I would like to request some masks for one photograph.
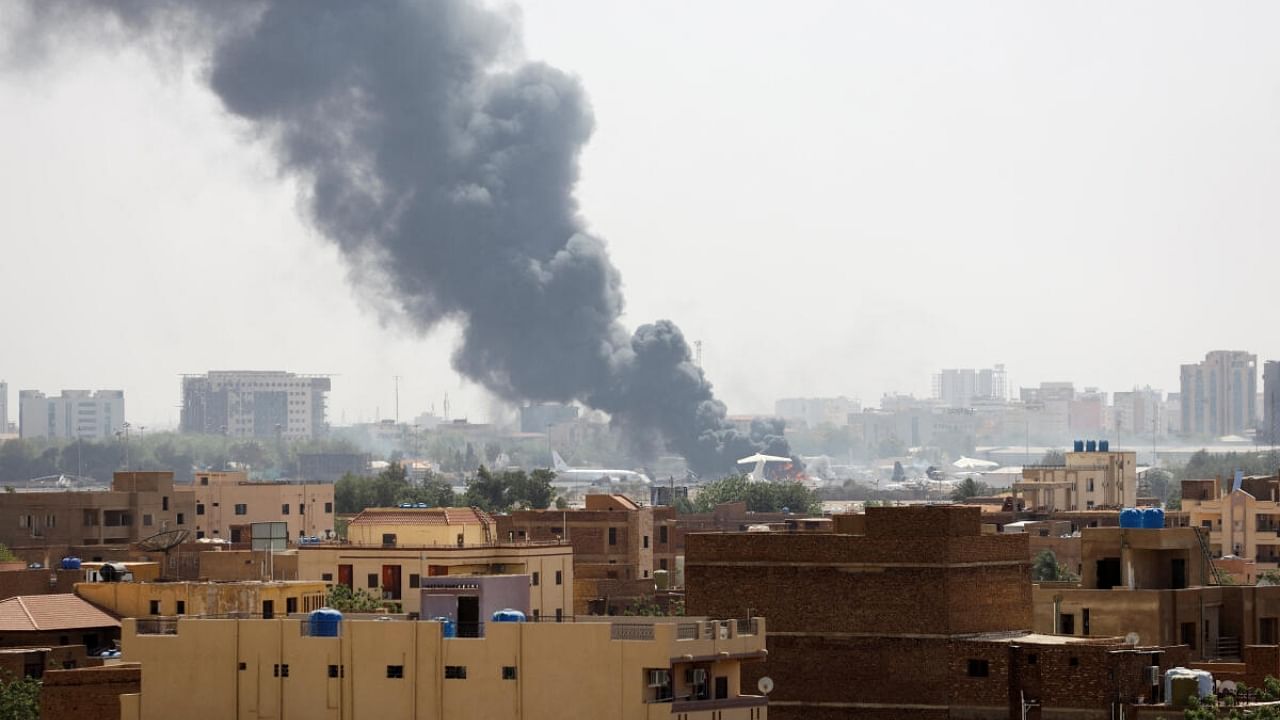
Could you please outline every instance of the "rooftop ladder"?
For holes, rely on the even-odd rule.
[[[1222,571],[1216,566],[1207,538],[1208,533],[1202,528],[1195,528],[1197,537],[1204,557],[1212,576],[1211,584],[1216,585],[1222,585],[1226,584]]]

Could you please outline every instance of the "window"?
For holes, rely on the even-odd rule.
[[[367,584],[368,588],[373,589],[378,588],[378,575],[375,573],[370,573],[367,577]]]
[[[1032,653],[1027,655],[1027,665],[1036,665],[1038,660],[1037,654]]]
[[[303,503],[299,503],[298,508],[298,514],[302,515],[305,514],[305,504]]]
[[[395,546],[397,542],[397,535],[394,533],[383,533],[382,536],[382,546]]]
[[[286,613],[294,613],[298,612],[298,599],[295,597],[287,597],[286,600]]]
[[[56,527],[56,515],[51,514],[45,516],[45,527],[50,528]]]
[[[235,515],[247,515],[247,505],[243,503],[235,504],[234,509]]]
[[[665,558],[661,558],[659,561],[659,569],[664,570],[668,570],[668,560]]]
[[[290,515],[290,506],[287,502],[281,505],[281,515]]]
[[[185,601],[180,600],[176,602],[176,614],[181,615],[185,614]]]
[[[612,546],[617,544],[617,528],[611,526],[608,530],[608,544]]]
[[[563,622],[563,611],[560,607],[555,610],[555,622]]]
[[[322,581],[329,582],[333,580],[333,573],[322,573]]]
[[[1093,492],[1095,489],[1094,479],[1090,477],[1087,481],[1087,492]]]
[[[18,528],[28,528],[31,524],[31,516],[27,515],[18,515]]]
[[[540,583],[540,573],[536,571],[532,573],[532,579],[531,584],[534,586],[538,586]]]
[[[403,679],[404,675],[404,669],[403,665],[388,665],[386,668],[386,677],[389,679]]]
[[[329,678],[338,678],[344,676],[344,668],[339,665],[328,665],[327,673]]]
[[[273,665],[273,675],[276,677],[280,677],[285,678],[289,677],[289,665],[286,664]]]
[[[160,615],[160,600],[151,600],[149,604],[149,613],[152,615]]]
[[[647,549],[648,548],[649,548],[650,543],[650,539],[648,535],[644,535],[646,536],[643,536],[643,548]]]
[[[967,675],[970,677],[989,677],[989,662],[984,659],[969,659],[967,662]]]
[[[324,512],[327,514],[331,514],[333,511],[333,502],[324,502]]]
[[[445,666],[445,679],[466,679],[467,675],[466,666],[447,665],[449,666]]]
[[[658,542],[661,544],[668,544],[668,527],[665,525],[659,527],[659,538]]]
[[[1090,611],[1087,607],[1081,610],[1082,626],[1082,634],[1086,636],[1090,635]]]
[[[203,538],[206,536],[204,531],[200,530],[199,529],[196,533],[196,538],[199,539]]]
[[[555,573],[555,585],[562,585],[563,581],[563,571],[557,570]]]
[[[200,481],[200,485],[205,486],[209,485],[209,480],[208,476],[201,476]]]
[[[513,666],[502,666],[502,680],[517,680],[517,669]]]
[[[198,503],[196,506],[196,515],[200,516],[205,515],[205,505],[202,503]]]
[[[153,525],[153,516],[150,514],[143,514],[142,518],[144,526],[149,526]]]
[[[179,526],[185,524],[185,513],[177,513],[176,518],[176,522]]]
[[[162,496],[162,511],[169,511],[169,496]]]
[[[420,574],[410,574],[409,579],[409,588],[420,588]]]

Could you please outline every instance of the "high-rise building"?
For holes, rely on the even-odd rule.
[[[1110,428],[1123,436],[1134,436],[1147,438],[1167,435],[1169,420],[1162,390],[1147,387],[1141,388],[1136,387],[1131,391],[1122,391],[1114,393]]]
[[[183,400],[180,422],[180,431],[190,433],[220,434],[236,437],[293,438],[322,436],[327,433],[327,393],[332,387],[328,376],[310,376],[278,371],[211,371],[206,374],[184,376],[182,382]]]
[[[1181,426],[1183,434],[1193,436],[1219,437],[1229,435],[1245,435],[1256,423],[1257,367],[1257,356],[1244,351],[1214,351],[1208,353],[1203,362],[1181,365]]]
[[[4,434],[8,433],[9,422],[8,417],[8,383],[0,380],[0,434]]]
[[[37,390],[20,390],[19,395],[19,433],[22,438],[104,439],[109,437],[123,428],[125,421],[124,396],[121,390],[63,390],[59,396],[51,397]]]
[[[997,364],[993,368],[979,369],[945,369],[933,376],[933,396],[945,405],[952,407],[970,407],[975,400],[1004,400],[1007,396],[1007,376],[1004,364]]]
[[[1262,424],[1258,431],[1259,440],[1268,444],[1280,444],[1280,361],[1265,361],[1263,368],[1263,377]]]

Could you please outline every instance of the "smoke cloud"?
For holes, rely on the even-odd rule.
[[[665,319],[628,333],[618,321],[624,305],[620,276],[601,240],[588,231],[574,196],[580,150],[593,132],[593,117],[585,92],[576,78],[542,63],[520,61],[519,27],[512,18],[463,0],[260,0],[43,0],[28,6],[29,29],[48,37],[91,23],[119,27],[126,42],[161,41],[207,61],[207,82],[228,110],[247,122],[272,149],[284,173],[299,180],[308,219],[344,253],[361,288],[393,302],[420,331],[449,319],[462,324],[462,339],[451,360],[459,371],[506,401],[580,401],[607,412],[642,447],[656,449],[660,441],[687,458],[696,473],[731,471],[737,458],[759,451],[788,455],[780,421],[756,423],[749,433],[734,430],[678,327]]]

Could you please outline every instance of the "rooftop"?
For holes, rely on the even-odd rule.
[[[85,628],[120,627],[118,620],[75,595],[61,594],[18,596],[0,601],[0,632],[31,632],[69,630]]]
[[[493,523],[492,518],[486,513],[476,508],[438,508],[370,508],[364,510],[351,519],[349,526],[372,525],[442,525],[446,526],[465,525],[484,525]]]

